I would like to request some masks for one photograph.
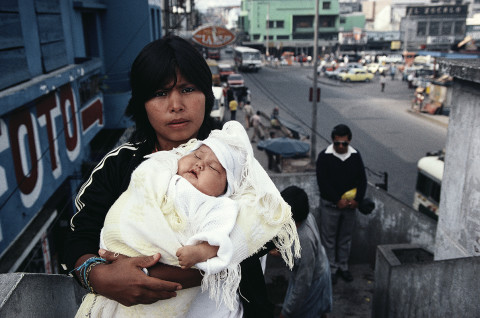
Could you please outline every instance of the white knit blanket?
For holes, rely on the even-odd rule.
[[[153,154],[134,171],[129,187],[112,206],[107,215],[101,237],[101,245],[110,251],[116,252],[132,257],[162,253],[161,263],[178,266],[177,249],[183,245],[195,234],[187,216],[175,207],[174,200],[166,195],[170,179],[177,173],[177,160],[192,147],[194,143],[188,143],[170,152],[158,152]],[[293,256],[299,257],[300,248],[295,225],[291,217],[290,208],[283,200],[265,171],[261,169],[265,174],[255,179],[263,181],[259,188],[248,187],[232,197],[240,209],[235,224],[229,235],[232,245],[229,264],[222,263],[212,267],[202,267],[206,272],[202,282],[202,289],[209,291],[210,298],[232,310],[238,307],[236,293],[241,276],[239,263],[258,251],[269,241],[273,239],[289,267],[293,266]],[[140,305],[126,307],[99,295],[87,295],[76,316],[90,314],[95,317],[180,317],[193,316],[188,313],[191,304],[200,291],[200,287],[180,290],[175,298],[159,301],[150,305]],[[204,240],[200,235],[199,240]]]

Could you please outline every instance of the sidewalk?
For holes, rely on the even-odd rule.
[[[344,282],[340,277],[338,283],[333,286],[333,304],[332,312],[328,314],[328,318],[371,318],[372,301],[374,290],[374,270],[367,264],[350,265],[350,269],[355,279],[349,283]],[[275,317],[279,316],[288,285],[289,271],[283,262],[280,258],[268,255],[265,276],[268,294],[270,299],[275,304]]]

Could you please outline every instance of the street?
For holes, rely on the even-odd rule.
[[[388,193],[410,206],[412,203],[417,171],[416,162],[429,151],[436,151],[445,148],[447,127],[424,120],[408,112],[413,93],[397,74],[397,79],[393,81],[388,77],[384,94],[380,90],[378,75],[371,83],[343,83],[320,76],[318,85],[321,89],[321,100],[318,105],[316,154],[317,154],[330,143],[331,128],[340,123],[348,124],[353,132],[352,146],[361,152],[367,171],[368,181],[374,184],[383,183],[383,173],[388,172]],[[308,101],[309,89],[312,85],[313,71],[311,66],[285,66],[276,68],[264,67],[259,73],[242,73],[245,79],[246,86],[250,88],[253,108],[269,114],[276,105],[280,108],[280,117],[304,127],[307,132],[311,133],[312,103]]]

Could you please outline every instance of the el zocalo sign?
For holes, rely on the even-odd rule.
[[[468,12],[468,5],[442,5],[438,6],[410,6],[406,8],[407,16],[442,16],[453,15],[466,16]]]
[[[209,26],[205,27],[201,27],[194,32],[192,36],[192,40],[196,43],[209,48],[220,48],[232,43],[235,39],[235,35],[229,30],[223,27],[217,26]]]

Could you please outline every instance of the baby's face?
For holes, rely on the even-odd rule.
[[[206,195],[218,197],[224,193],[227,185],[226,171],[210,148],[206,145],[202,145],[196,150],[180,159],[178,163],[178,174],[188,181],[197,189]]]

